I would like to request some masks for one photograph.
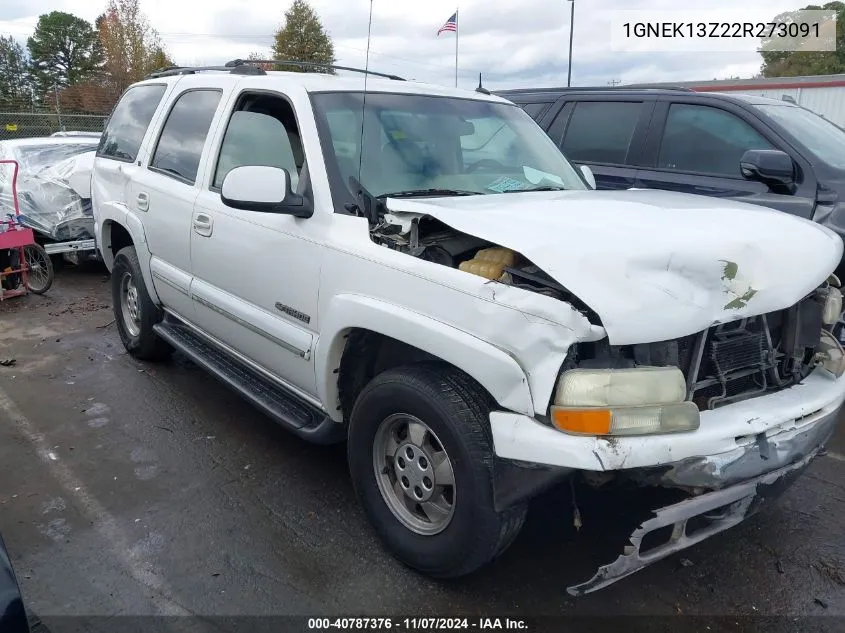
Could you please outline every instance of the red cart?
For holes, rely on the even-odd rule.
[[[33,230],[23,225],[20,220],[20,212],[17,195],[17,179],[19,166],[16,160],[0,160],[0,166],[7,165],[6,169],[12,168],[11,189],[11,197],[14,215],[0,208],[0,301],[29,293],[42,294],[52,285],[54,273],[51,260],[44,248],[36,243]]]

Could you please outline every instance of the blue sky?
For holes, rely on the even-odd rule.
[[[479,71],[484,73],[486,86],[496,88],[565,85],[568,57],[570,2],[563,0],[460,0],[459,80],[462,87],[474,87]],[[605,85],[611,81],[634,82],[700,80],[754,75],[762,62],[752,45],[747,52],[719,53],[621,53],[610,50],[609,11],[624,9],[648,10],[655,19],[661,19],[661,11],[678,11],[678,0],[576,0],[573,70],[573,85]],[[180,64],[215,64],[256,51],[268,54],[273,32],[283,19],[286,2],[254,0],[141,0],[141,7],[163,39],[172,57]],[[457,0],[374,0],[373,37],[371,47],[371,68],[423,81],[445,84],[454,83],[455,34],[434,35],[455,10]],[[311,0],[335,42],[338,64],[364,66],[369,5],[368,0]],[[30,35],[39,14],[54,10],[68,11],[91,21],[103,10],[105,0],[1,0],[0,5],[0,34],[10,34],[23,42]],[[789,0],[744,0],[739,8],[735,0],[708,0],[707,7],[715,21],[745,20],[768,21],[783,11],[805,6]]]

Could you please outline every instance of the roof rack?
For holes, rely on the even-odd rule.
[[[653,89],[668,90],[690,92],[694,91],[692,88],[684,86],[676,85],[646,84],[628,84],[630,85],[617,86],[618,89]]]
[[[203,71],[225,71],[233,74],[256,75],[262,75],[266,74],[262,69],[255,66],[248,65],[230,66],[199,66],[191,67],[171,66],[151,73],[146,77],[147,79],[164,77],[187,74],[193,74]]]
[[[372,75],[399,81],[405,81],[405,79],[396,75],[382,73],[366,69],[313,62],[293,60],[281,60],[277,59],[257,60],[247,59],[249,60],[236,59],[226,63],[226,67],[237,67],[246,64],[271,64],[279,66],[296,66],[306,68],[320,68],[349,71]]]
[[[396,75],[381,73],[365,69],[312,62],[292,60],[272,60],[234,59],[221,66],[170,66],[151,73],[147,77],[148,79],[195,73],[203,71],[223,71],[231,74],[254,75],[266,75],[266,73],[259,65],[271,64],[278,66],[295,66],[307,68],[333,69],[363,73],[399,81],[406,81],[401,77]]]
[[[498,93],[522,94],[552,92],[578,92],[601,91],[617,91],[647,89],[662,90],[672,90],[692,92],[694,91],[690,88],[682,86],[677,86],[653,84],[633,84],[629,85],[609,86],[569,87],[522,88],[518,89],[502,90],[495,91]]]

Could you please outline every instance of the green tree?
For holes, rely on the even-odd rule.
[[[30,105],[32,96],[31,80],[27,56],[24,48],[11,36],[0,36],[0,105],[7,107]]]
[[[275,59],[307,62],[330,65],[335,62],[334,47],[331,39],[323,27],[317,14],[306,0],[295,0],[285,14],[285,23],[275,34],[273,50]],[[334,70],[327,68],[307,68],[281,65],[276,68],[282,70],[304,72],[321,72],[334,74]]]
[[[764,61],[761,72],[764,77],[783,77],[845,73],[845,3],[837,1],[821,5],[809,5],[800,10],[824,10],[837,12],[835,35],[831,24],[821,26],[820,37],[835,38],[836,51],[765,51],[768,41],[763,39],[761,55]],[[778,23],[795,21],[796,11],[783,13],[775,17],[772,21]]]
[[[173,66],[174,62],[169,57],[166,51],[161,46],[154,46],[148,53],[148,58],[146,64],[149,71],[154,71]]]
[[[150,25],[148,20],[140,8],[138,0],[109,0],[105,12],[95,20],[104,57],[104,82],[113,94],[118,95],[131,84],[142,79],[152,71],[173,65],[156,30]]]
[[[97,36],[90,23],[72,14],[56,11],[40,16],[33,34],[27,41],[31,61],[32,73],[37,86],[42,93],[57,86],[61,88],[91,79],[97,72],[102,62],[102,54]]]

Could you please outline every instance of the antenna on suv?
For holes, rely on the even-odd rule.
[[[479,83],[477,89],[476,87],[476,92],[487,95],[491,94],[489,90],[488,90],[482,86],[482,73],[479,73]]]
[[[378,220],[377,210],[375,206],[375,202],[371,197],[361,181],[362,173],[366,116],[367,89],[368,71],[370,51],[373,10],[373,0],[370,0],[368,31],[365,66],[364,85],[362,104],[362,110],[361,131],[359,145],[359,161],[357,178],[350,178],[349,183],[355,190],[356,205],[359,213],[366,216],[370,224],[376,224]]]

